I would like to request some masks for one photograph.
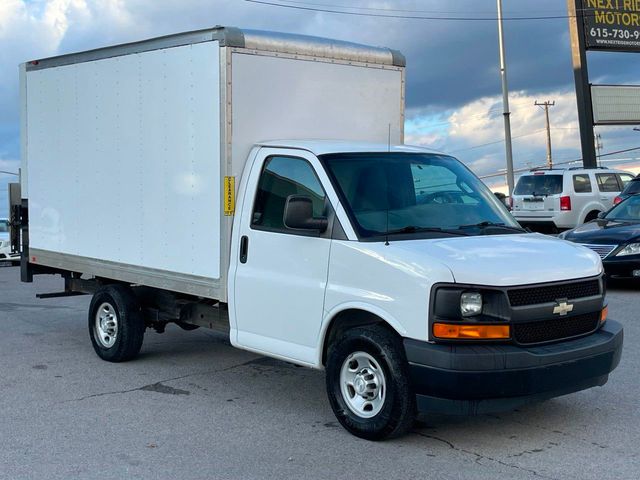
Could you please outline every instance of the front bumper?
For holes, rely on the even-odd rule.
[[[542,346],[522,347],[511,345],[440,345],[408,339],[403,340],[409,365],[412,385],[416,394],[418,410],[425,413],[460,414],[464,415],[488,413],[509,410],[525,404],[547,399],[606,384],[609,373],[619,364],[623,342],[623,327],[618,323],[609,319],[601,329],[586,337]]]
[[[609,257],[603,260],[603,265],[606,275],[612,277],[633,277],[633,270],[640,270],[640,261],[637,255],[626,257],[614,257],[616,256]]]

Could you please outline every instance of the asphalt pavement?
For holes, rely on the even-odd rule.
[[[0,268],[0,479],[239,479],[288,478],[311,479],[580,479],[640,479],[640,347],[640,322],[637,308],[640,286],[622,283],[609,288],[610,316],[625,325],[625,345],[622,361],[607,385],[498,415],[471,417],[427,417],[405,438],[383,442],[369,442],[353,437],[338,425],[326,400],[323,373],[233,349],[221,335],[202,329],[187,333],[171,325],[163,335],[148,331],[140,357],[132,362],[114,365],[98,359],[91,346],[87,326],[88,296],[41,300],[34,298],[36,293],[62,290],[61,278],[39,276],[34,284],[19,283],[19,268]]]

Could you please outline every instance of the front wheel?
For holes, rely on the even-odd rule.
[[[146,328],[138,300],[129,287],[118,285],[111,285],[98,290],[94,295],[90,305],[88,317],[88,324],[91,341],[95,351],[102,359],[111,362],[123,362],[133,359],[140,351],[143,341],[144,332]]]
[[[411,427],[415,418],[415,397],[409,383],[408,366],[401,341],[399,337],[381,326],[372,326],[351,329],[346,332],[339,341],[330,348],[326,368],[326,384],[329,400],[335,415],[344,428],[356,436],[371,440],[377,440],[399,436],[407,432]]]

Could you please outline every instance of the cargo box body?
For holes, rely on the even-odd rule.
[[[30,264],[39,265],[225,301],[234,198],[246,160],[256,142],[281,139],[331,139],[399,143],[403,140],[404,58],[390,50],[313,38],[224,28],[216,28],[31,62],[21,65],[22,123],[22,198],[29,211],[28,234],[23,236],[25,254]]]

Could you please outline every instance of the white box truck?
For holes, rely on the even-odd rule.
[[[221,27],[30,62],[21,65],[22,117],[22,161],[21,200],[12,206],[21,223],[23,282],[39,274],[61,274],[66,290],[40,296],[93,294],[87,323],[94,349],[101,358],[114,362],[130,360],[139,352],[146,328],[162,332],[170,321],[186,329],[206,327],[224,331],[236,347],[326,371],[328,400],[346,430],[364,438],[379,439],[407,432],[417,412],[478,413],[504,409],[604,384],[621,357],[622,326],[606,317],[605,290],[599,256],[581,246],[523,231],[489,190],[462,163],[444,154],[403,145],[405,63],[398,51],[324,39]]]

